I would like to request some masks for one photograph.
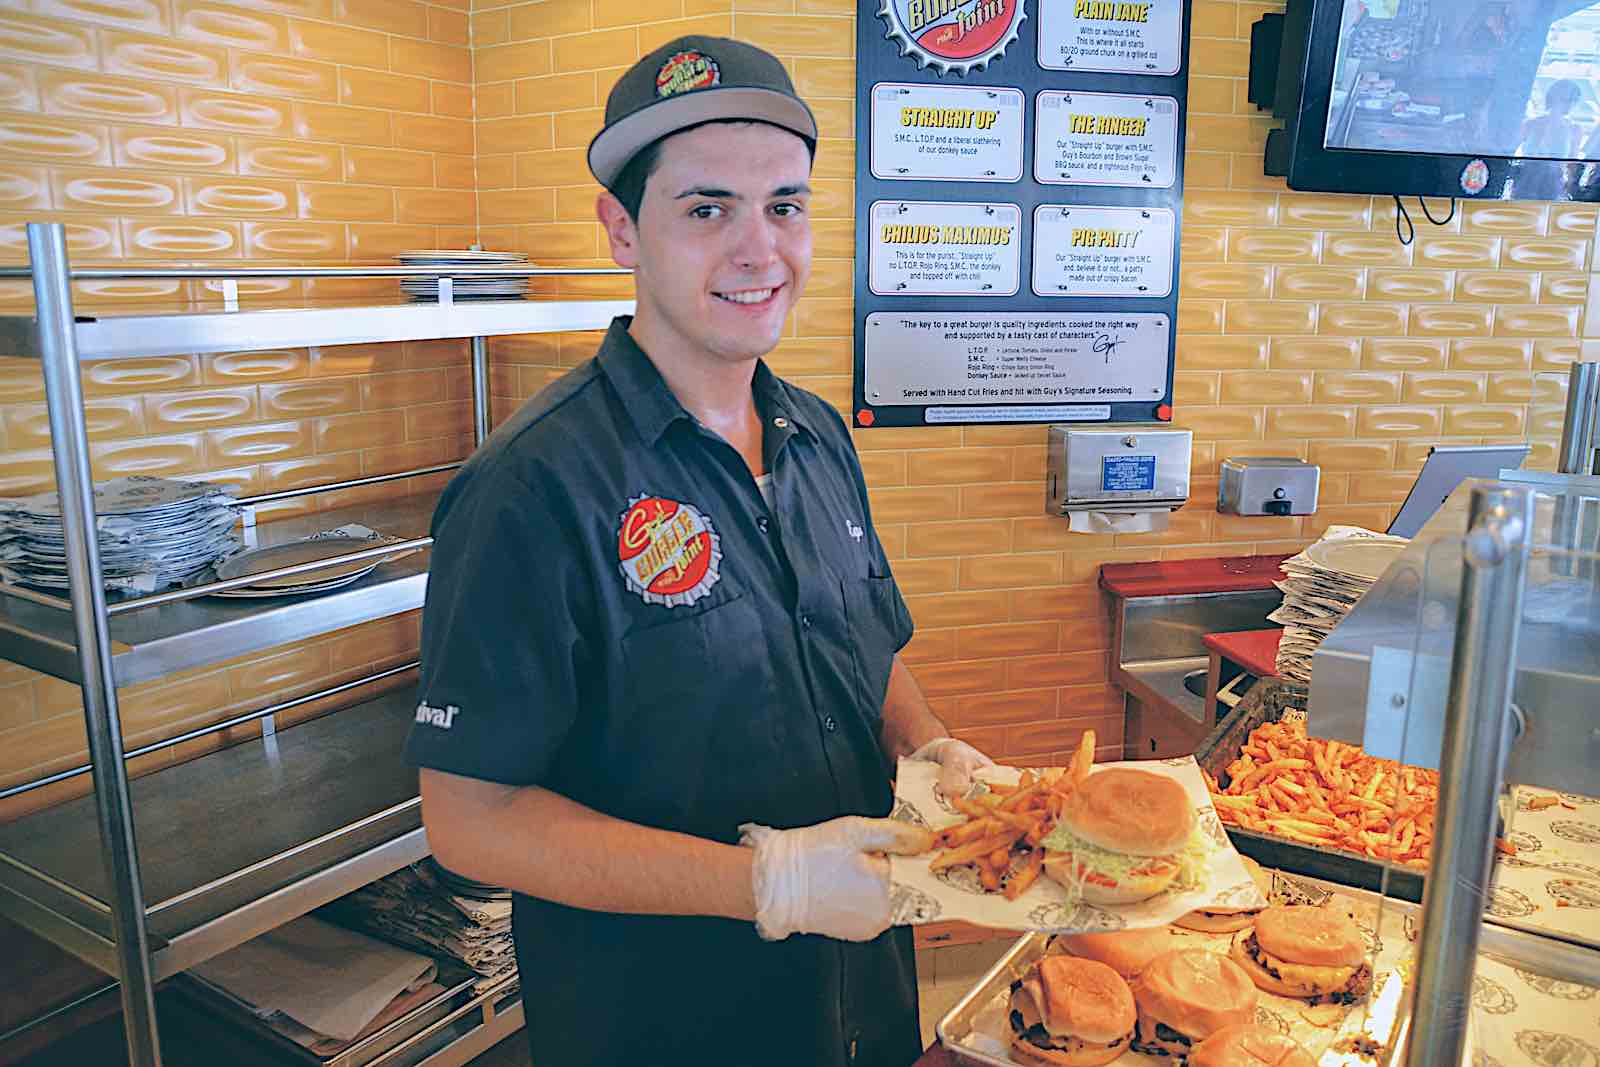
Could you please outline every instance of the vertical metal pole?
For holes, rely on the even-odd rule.
[[[475,445],[481,445],[490,433],[490,388],[486,337],[476,336],[471,338],[472,386],[474,411]]]
[[[1493,841],[1514,679],[1526,557],[1533,516],[1533,497],[1524,489],[1490,485],[1472,491],[1442,751],[1433,854],[1425,889],[1412,1021],[1406,1057],[1406,1067],[1459,1067],[1465,1040],[1482,918],[1493,861]]]
[[[59,224],[27,224],[27,235],[36,301],[42,365],[64,537],[85,718],[103,857],[111,887],[110,908],[119,964],[124,1025],[130,1067],[161,1067],[145,911],[110,649],[106,607],[96,535],[96,520],[64,228]]]
[[[1562,473],[1589,475],[1600,472],[1595,469],[1597,423],[1600,419],[1600,362],[1572,363],[1570,370],[1569,384],[1557,470]]]

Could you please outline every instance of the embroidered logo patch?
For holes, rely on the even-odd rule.
[[[692,604],[707,594],[720,578],[720,539],[707,516],[692,505],[645,494],[630,501],[620,520],[618,532],[619,566],[628,588],[648,603],[669,607]]]
[[[684,51],[673,54],[659,68],[656,78],[656,89],[658,97],[667,97],[690,91],[716,86],[720,81],[720,70],[718,64],[710,57],[698,51]]]

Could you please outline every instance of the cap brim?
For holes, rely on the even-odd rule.
[[[728,86],[696,91],[656,101],[601,131],[588,147],[589,168],[602,185],[609,187],[637,152],[657,140],[696,125],[721,120],[766,122],[786,129],[815,142],[818,130],[809,108],[795,97],[770,89],[742,86]]]

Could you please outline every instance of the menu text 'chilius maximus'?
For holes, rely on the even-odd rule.
[[[1148,23],[1151,4],[1147,2],[1123,2],[1111,0],[1076,0],[1073,15],[1077,18],[1097,20]]]
[[[989,226],[951,225],[942,226],[892,223],[883,225],[880,232],[880,241],[884,244],[949,244],[972,245],[1010,245],[1014,227]]]

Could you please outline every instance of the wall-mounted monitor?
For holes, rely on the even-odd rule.
[[[1286,122],[1268,136],[1265,173],[1286,177],[1290,188],[1321,191],[1535,200],[1600,199],[1600,3],[1583,0],[1289,0],[1285,14],[1264,16],[1252,36],[1251,99]]]

